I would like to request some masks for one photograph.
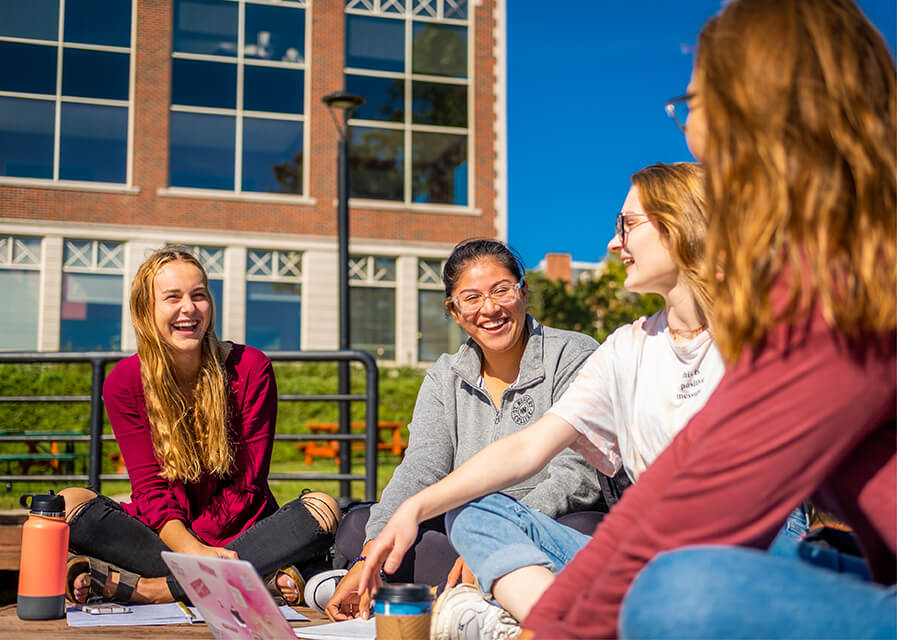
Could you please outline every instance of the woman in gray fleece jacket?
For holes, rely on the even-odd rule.
[[[473,240],[457,245],[444,267],[447,311],[470,338],[453,354],[445,354],[429,369],[419,391],[410,427],[409,445],[404,459],[381,494],[381,501],[371,507],[364,534],[365,546],[379,533],[401,502],[444,477],[487,445],[532,423],[557,401],[598,343],[584,334],[545,327],[526,313],[527,289],[519,259],[505,244],[491,240]],[[506,490],[509,495],[554,518],[594,507],[601,493],[596,472],[580,455],[566,449],[537,475]],[[414,549],[408,555],[409,571],[397,574],[402,579],[434,583],[444,581],[452,555],[440,518],[422,533]],[[363,549],[329,602],[325,611],[334,621],[351,618],[369,605],[358,596],[357,588],[365,554]],[[359,544],[361,536],[358,521],[366,516],[365,510],[347,514],[344,533],[355,519]]]

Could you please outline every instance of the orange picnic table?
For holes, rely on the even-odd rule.
[[[403,440],[401,431],[404,426],[402,422],[382,421],[378,423],[378,449],[384,451],[391,451],[394,455],[403,456],[408,443]],[[295,446],[306,453],[305,464],[311,466],[314,457],[324,457],[334,459],[339,455],[339,441],[322,439],[312,441],[296,442]],[[309,423],[305,425],[310,432],[324,436],[337,433],[340,426],[335,422]],[[363,432],[367,426],[364,422],[352,422],[351,430],[357,432]],[[362,448],[364,443],[358,443]]]

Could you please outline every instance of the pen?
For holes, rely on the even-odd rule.
[[[196,617],[188,607],[184,603],[180,601],[176,601],[177,604],[181,609],[187,617],[190,623],[193,623]]]

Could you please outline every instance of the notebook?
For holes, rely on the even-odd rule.
[[[166,551],[161,556],[183,589],[206,621],[216,640],[277,640],[297,637],[289,625],[255,569],[249,562],[242,560],[197,556]]]

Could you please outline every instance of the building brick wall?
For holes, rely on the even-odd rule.
[[[138,0],[136,14],[136,42],[133,115],[133,190],[123,188],[115,192],[80,189],[76,186],[34,186],[0,185],[0,218],[47,222],[92,223],[180,229],[277,233],[332,237],[336,232],[336,178],[337,130],[320,97],[343,86],[344,32],[344,0],[315,0],[306,15],[312,24],[307,53],[310,94],[307,104],[306,135],[310,135],[310,167],[309,188],[302,203],[244,198],[232,195],[197,197],[164,193],[168,184],[168,154],[172,25],[172,3],[168,0]],[[449,247],[470,236],[495,236],[497,230],[495,203],[495,78],[494,37],[496,0],[471,3],[474,71],[473,100],[470,128],[474,143],[470,165],[475,194],[469,209],[453,213],[450,207],[429,211],[393,207],[353,206],[351,212],[351,237],[358,239],[440,243]]]

